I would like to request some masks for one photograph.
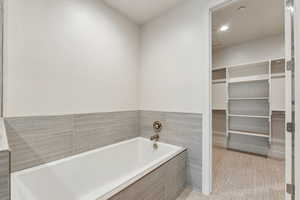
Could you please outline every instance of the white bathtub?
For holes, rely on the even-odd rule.
[[[162,143],[158,143],[159,147],[156,151],[153,147],[153,142],[144,138],[135,138],[129,140],[77,155],[64,159],[21,171],[12,174],[11,179],[12,183],[11,187],[12,195],[12,200],[105,200],[117,193],[170,159],[182,152],[184,148],[172,145]]]

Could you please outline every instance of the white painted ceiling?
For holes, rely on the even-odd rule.
[[[158,16],[169,9],[175,6],[179,3],[185,1],[183,0],[104,0],[108,5],[126,15],[132,20],[138,24],[142,24]]]
[[[283,33],[284,29],[284,0],[240,0],[218,9],[214,11],[213,16],[213,44],[214,48],[222,48],[233,45],[252,40],[266,37],[278,34]],[[219,30],[222,25],[227,25],[231,28],[226,32],[222,32]],[[243,6],[247,7],[243,11],[239,11],[239,7]]]

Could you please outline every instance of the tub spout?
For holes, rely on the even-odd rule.
[[[155,140],[153,141],[158,141],[160,137],[157,133],[156,135],[151,136],[150,139],[151,141]]]

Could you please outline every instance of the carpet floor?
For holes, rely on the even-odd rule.
[[[205,196],[198,192],[187,188],[177,200],[283,200],[285,187],[284,180],[284,161],[277,160],[228,150],[219,148],[214,148],[213,155],[213,193],[209,196]]]

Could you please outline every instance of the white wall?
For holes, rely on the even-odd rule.
[[[138,76],[139,36],[139,28],[124,17],[107,7],[99,0],[9,0],[7,4],[6,35],[6,44],[7,52],[5,64],[5,116],[42,115],[96,112],[122,110],[136,110],[138,106],[138,93],[137,84]]]
[[[3,47],[3,26],[0,26],[0,39],[1,37],[0,43],[0,47]],[[0,12],[0,19],[3,24],[4,21],[4,16],[3,9],[1,9]],[[4,51],[3,53],[3,48],[0,48],[0,63],[3,63],[3,55]],[[2,104],[3,98],[2,99],[3,95],[3,90],[1,90],[0,93],[1,98],[0,99],[0,104],[1,106]],[[0,68],[0,73],[3,74],[3,64],[2,64]],[[0,82],[0,88],[3,88],[3,77],[2,80]],[[2,108],[3,110],[2,106],[1,107],[0,105],[0,113],[2,114]],[[3,6],[3,1],[0,0],[0,5]]]
[[[225,48],[218,49],[213,52],[213,65],[214,67],[230,65],[245,63],[251,62],[259,60],[264,60],[284,57],[284,35],[276,35],[269,37],[260,39],[246,42],[241,44],[236,45]]]
[[[185,4],[181,4],[164,15],[157,18],[142,27],[142,54],[141,75],[140,98],[140,109],[145,110],[152,110],[203,113],[203,167],[203,192],[207,194],[211,189],[210,178],[211,174],[210,143],[211,138],[210,129],[210,92],[209,88],[210,80],[210,39],[210,30],[209,26],[210,22],[209,8],[219,3],[224,2],[224,0],[186,0]]]
[[[203,9],[198,10],[195,14],[196,9],[192,5],[198,1],[191,1],[172,10],[168,13],[148,23],[142,27],[141,76],[141,94],[140,109],[147,110],[173,111],[182,112],[190,112],[203,113],[207,107],[208,101],[207,95],[208,91],[208,82],[209,78],[208,69],[209,64],[208,55],[209,55],[208,48],[209,44],[207,38],[209,30],[202,27],[208,25],[207,18]],[[203,3],[198,2],[199,6]]]

